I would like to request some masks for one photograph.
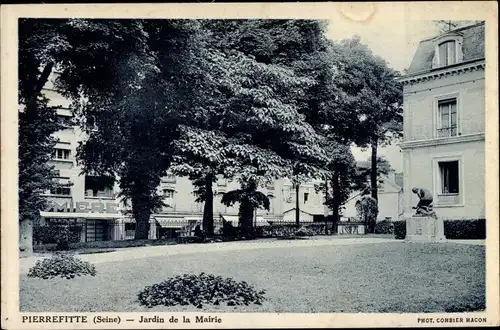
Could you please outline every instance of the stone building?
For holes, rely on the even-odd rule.
[[[401,80],[404,86],[404,139],[400,146],[403,152],[404,166],[404,215],[409,216],[413,213],[412,208],[418,202],[418,198],[410,191],[412,187],[427,188],[433,193],[435,214],[444,219],[476,219],[485,217],[484,179],[485,175],[485,83],[484,22],[460,28],[421,41],[417,49],[407,73]]]

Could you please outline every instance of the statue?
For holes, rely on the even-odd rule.
[[[413,188],[412,191],[414,193],[418,196],[420,200],[419,201],[415,208],[414,206],[412,209],[415,209],[415,215],[418,216],[430,216],[435,217],[436,215],[432,207],[433,197],[429,190],[421,188]]]

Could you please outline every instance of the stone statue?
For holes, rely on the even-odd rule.
[[[415,215],[418,216],[431,216],[435,217],[436,216],[434,211],[433,210],[432,201],[433,203],[433,197],[429,190],[422,188],[414,188],[413,187],[412,192],[416,194],[419,198],[420,199],[417,206],[412,208],[415,209]]]

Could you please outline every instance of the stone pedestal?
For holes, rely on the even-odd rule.
[[[406,235],[405,242],[442,242],[446,241],[444,233],[444,223],[442,219],[428,216],[413,216],[413,217],[406,219]]]

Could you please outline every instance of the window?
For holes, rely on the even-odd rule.
[[[304,204],[306,204],[308,200],[309,194],[310,193],[306,192],[304,194]]]
[[[68,187],[55,187],[50,189],[50,194],[53,195],[67,196],[71,196],[71,189]]]
[[[447,194],[459,194],[459,161],[446,161],[444,162],[439,162],[440,181],[441,185],[440,190],[441,188],[440,194],[446,195]]]
[[[85,176],[85,196],[90,197],[99,197],[112,198],[113,194],[114,178],[107,176]]]
[[[273,199],[274,201],[274,195],[272,194],[268,194],[267,196],[269,200],[269,211],[267,211],[267,214],[272,214],[274,211],[274,204]]]
[[[171,199],[174,197],[174,190],[170,189],[163,189],[163,194],[164,198]]]
[[[449,137],[457,135],[457,99],[447,99],[449,100],[438,101],[438,112],[439,120],[438,137]]]
[[[457,62],[456,49],[456,42],[454,41],[448,41],[441,43],[438,48],[439,52],[439,65],[442,66],[446,66],[454,64]]]
[[[72,117],[71,116],[57,115],[57,120],[59,124],[65,127],[69,127],[73,126],[72,119]]]
[[[58,148],[54,149],[54,158],[57,159],[62,160],[66,160],[70,159],[70,150],[64,149],[56,149]]]

